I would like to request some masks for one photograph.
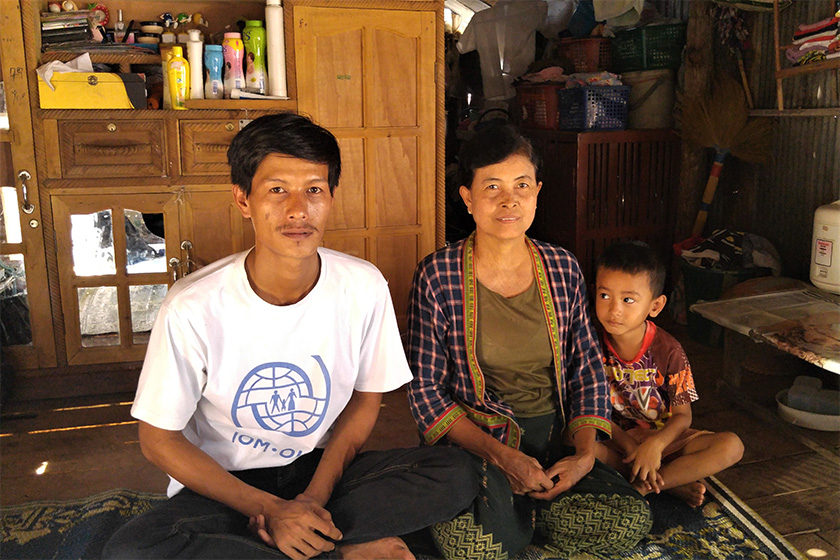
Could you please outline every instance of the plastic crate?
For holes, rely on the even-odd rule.
[[[559,90],[558,94],[560,110],[560,119],[559,128],[563,130],[623,130],[627,128],[628,114],[628,107],[630,87],[626,86],[590,86]]]
[[[679,67],[681,63],[681,54],[686,41],[686,24],[670,24],[643,27],[617,32],[612,41],[612,71],[619,73],[624,72],[657,69],[674,69]]]
[[[563,85],[556,84],[540,85],[523,84],[516,87],[516,95],[517,103],[520,109],[521,126],[528,128],[549,129],[557,129],[559,118],[559,113],[557,91],[563,89]]]
[[[602,38],[588,38],[584,39],[562,39],[558,49],[560,54],[570,59],[574,65],[575,72],[594,72],[603,70],[607,70],[611,68],[611,49],[609,40]]]

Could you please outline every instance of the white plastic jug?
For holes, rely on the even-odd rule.
[[[812,254],[810,272],[810,280],[817,287],[833,293],[840,294],[840,200],[820,207],[815,211],[812,245]]]

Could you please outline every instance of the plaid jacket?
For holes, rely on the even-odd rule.
[[[474,234],[466,239],[427,256],[416,269],[409,305],[409,363],[415,376],[409,387],[409,398],[412,412],[427,443],[435,443],[447,433],[455,423],[466,416],[502,442],[514,448],[519,446],[520,430],[513,419],[512,409],[486,389],[480,367],[476,359],[475,336],[477,307],[474,267]],[[583,427],[592,426],[610,435],[610,412],[608,388],[601,351],[587,312],[588,301],[581,271],[573,255],[560,247],[528,239],[553,348],[559,410],[572,434]]]

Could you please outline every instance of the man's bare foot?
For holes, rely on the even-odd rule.
[[[415,560],[415,556],[413,555],[404,541],[398,537],[390,537],[363,543],[339,546],[339,553],[341,558],[345,560]]]
[[[706,489],[705,485],[700,481],[695,481],[666,490],[681,499],[693,508],[699,507],[704,501]]]

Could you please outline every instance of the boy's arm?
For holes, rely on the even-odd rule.
[[[193,491],[206,497],[223,503],[250,518],[263,517],[271,529],[272,543],[285,554],[294,560],[299,560],[311,557],[334,548],[333,544],[316,533],[317,531],[333,539],[341,539],[341,534],[332,522],[328,512],[320,505],[305,497],[287,501],[260,490],[243,482],[225,470],[217,462],[188,440],[181,432],[161,429],[140,420],[139,431],[141,448],[145,456],[154,464]]]
[[[625,462],[633,462],[631,473],[631,481],[637,478],[648,482],[652,487],[658,488],[657,473],[661,465],[662,454],[665,448],[678,438],[684,431],[690,427],[692,421],[691,404],[673,405],[671,409],[672,415],[665,422],[664,427],[658,430],[638,446],[635,452],[627,456]]]
[[[635,451],[638,446],[637,442],[625,431],[617,424],[611,420],[611,427],[612,435],[611,439],[621,448],[626,456]]]

